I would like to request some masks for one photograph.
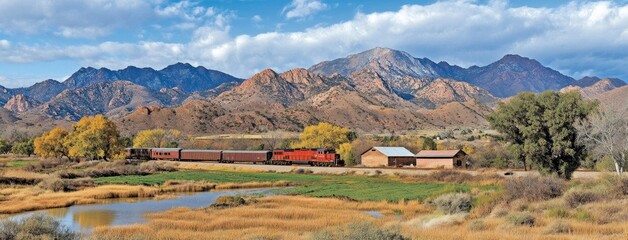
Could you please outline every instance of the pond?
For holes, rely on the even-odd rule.
[[[58,208],[34,211],[19,214],[10,216],[9,219],[18,220],[36,214],[43,214],[51,216],[59,220],[60,222],[74,231],[89,232],[92,228],[100,226],[118,226],[143,223],[147,221],[144,214],[152,212],[160,212],[179,207],[184,207],[197,208],[206,207],[215,202],[219,196],[250,195],[272,195],[276,188],[266,188],[262,189],[236,190],[206,192],[182,194],[170,199],[156,200],[149,198],[110,199],[97,204],[87,205],[77,205],[64,208]]]

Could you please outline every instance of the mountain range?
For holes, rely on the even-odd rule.
[[[495,62],[483,67],[474,66],[465,68],[442,62],[436,63],[427,58],[416,58],[405,52],[384,48],[376,48],[357,54],[316,64],[307,69],[299,68],[280,73],[267,68],[247,79],[240,79],[221,72],[184,63],[177,63],[160,70],[130,66],[121,70],[81,68],[64,81],[46,80],[26,88],[8,89],[0,86],[0,103],[5,106],[0,113],[0,125],[7,124],[26,127],[67,124],[88,115],[105,114],[119,123],[123,131],[131,133],[147,128],[177,128],[187,133],[259,132],[278,128],[297,131],[310,124],[327,121],[364,132],[398,131],[425,128],[442,128],[454,126],[481,127],[488,126],[484,118],[500,100],[524,91],[540,92],[546,90],[566,91],[578,90],[586,97],[603,99],[605,93],[627,88],[621,79],[591,77],[575,80],[541,64],[536,60],[516,55],[507,55]]]

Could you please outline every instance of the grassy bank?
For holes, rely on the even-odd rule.
[[[350,176],[338,175],[322,175],[300,174],[244,172],[230,171],[188,171],[184,172],[174,172],[162,173],[144,176],[123,176],[96,178],[95,182],[101,184],[117,184],[150,185],[162,184],[169,180],[206,181],[210,182],[223,183],[268,182],[286,181],[298,185],[293,188],[280,191],[285,194],[302,195],[320,197],[338,197],[359,200],[379,201],[384,200],[391,201],[404,200],[421,200],[450,192],[468,192],[475,188],[482,190],[492,190],[497,189],[497,185],[481,185],[446,183],[430,182],[409,182],[389,177]]]

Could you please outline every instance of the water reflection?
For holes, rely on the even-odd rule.
[[[81,228],[91,228],[101,226],[110,226],[113,222],[115,218],[116,214],[113,210],[86,210],[84,211],[79,211],[73,214],[73,221],[77,223]]]
[[[189,193],[181,194],[174,198],[160,200],[156,200],[144,198],[120,199],[110,199],[91,205],[80,205],[64,208],[50,209],[30,212],[9,216],[10,219],[17,220],[30,216],[37,213],[42,213],[53,217],[57,219],[64,225],[75,231],[90,231],[92,228],[102,226],[117,226],[144,223],[146,220],[144,214],[152,212],[160,212],[177,207],[184,207],[197,208],[209,206],[220,196],[231,195],[272,195],[275,189],[271,188],[264,189],[241,190]]]

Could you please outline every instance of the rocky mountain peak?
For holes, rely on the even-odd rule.
[[[17,94],[7,101],[7,102],[4,106],[4,108],[14,112],[25,112],[35,107],[35,106],[39,104],[35,101],[31,100],[23,95],[24,94]]]

